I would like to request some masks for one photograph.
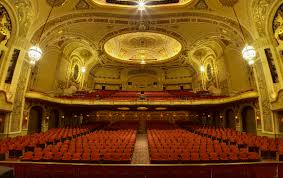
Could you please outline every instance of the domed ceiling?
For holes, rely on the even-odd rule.
[[[178,56],[182,49],[181,43],[175,39],[169,36],[157,33],[147,32],[136,32],[124,34],[114,37],[107,41],[104,45],[104,51],[112,58],[117,59],[123,62],[144,64],[160,62],[165,62]]]

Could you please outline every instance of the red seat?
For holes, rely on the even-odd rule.
[[[21,160],[24,161],[31,161],[33,157],[33,152],[25,152]]]

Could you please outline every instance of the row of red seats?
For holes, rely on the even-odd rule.
[[[229,141],[230,143],[234,143],[238,145],[244,145],[248,147],[256,147],[263,151],[278,152],[281,148],[282,154],[283,152],[283,141],[282,139],[278,139],[270,138],[263,136],[258,136],[241,132],[231,129],[222,128],[208,127],[194,127],[193,129],[198,133],[207,135],[217,139],[220,139],[225,141]]]
[[[16,150],[20,151],[26,149],[24,148],[28,146],[31,147],[35,147],[36,145],[43,144],[43,145],[47,142],[54,142],[55,140],[59,140],[63,138],[72,137],[76,135],[89,131],[88,130],[87,128],[58,128],[56,129],[52,129],[46,132],[38,133],[33,134],[24,136],[20,136],[12,138],[7,138],[0,140],[0,153],[5,153],[11,150]]]
[[[213,139],[203,137],[199,135],[192,133],[182,129],[164,130],[156,129],[148,130],[148,139],[150,150],[150,156],[152,161],[155,162],[164,161],[168,157],[160,156],[165,154],[173,156],[168,158],[169,160],[200,161],[210,160],[211,161],[231,161],[252,160],[250,161],[261,160],[258,154],[254,152],[250,152],[246,149],[240,149],[234,145],[228,145],[224,142],[220,143],[216,140],[211,140]],[[157,160],[160,158],[162,160]]]
[[[35,149],[34,153],[25,153],[22,160],[27,161],[70,161],[68,162],[78,161],[82,162],[87,161],[93,162],[94,161],[101,161],[103,162],[108,161],[119,162],[123,162],[127,161],[129,163],[131,159],[134,147],[136,136],[136,130],[132,129],[127,130],[105,131],[95,131],[91,133],[75,138],[71,140],[67,140],[63,142],[59,142],[55,145],[49,145],[45,148],[43,150],[39,148]]]

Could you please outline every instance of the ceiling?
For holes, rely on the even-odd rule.
[[[86,48],[83,51],[88,60],[91,68],[98,64],[102,66],[113,66],[124,67],[128,65],[142,64],[153,65],[160,67],[176,66],[190,65],[181,56],[189,51],[193,54],[189,59],[200,58],[199,55],[195,55],[196,48],[212,50],[217,53],[218,48],[229,45],[239,48],[243,45],[243,37],[230,5],[223,4],[223,0],[181,0],[180,3],[173,5],[167,5],[147,6],[144,12],[137,11],[137,7],[107,4],[105,0],[44,0],[45,4],[38,0],[33,1],[35,9],[35,20],[29,31],[30,39],[31,43],[38,43],[44,24],[49,12],[51,13],[40,40],[40,44],[45,51],[54,47],[66,52],[65,48],[72,44],[77,44],[71,49],[78,48]],[[244,0],[236,0],[235,9],[240,19],[241,24],[245,27],[249,25],[248,12],[248,2]],[[244,27],[245,38],[249,39],[250,35]],[[54,2],[56,3],[54,8],[51,12],[51,7]],[[214,45],[205,46],[209,41]],[[195,70],[198,70],[199,66],[195,65]],[[90,62],[92,60],[98,60],[98,62]]]
[[[135,32],[133,33],[128,33],[117,36],[107,41],[104,45],[104,49],[107,54],[111,57],[115,59],[132,63],[138,63],[143,64],[154,63],[162,61],[167,61],[172,58],[176,57],[181,51],[182,47],[181,43],[175,39],[169,36],[162,34],[158,33],[146,32]]]

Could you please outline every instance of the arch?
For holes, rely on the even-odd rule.
[[[227,109],[225,112],[225,117],[224,124],[226,128],[231,128],[235,129],[236,128],[235,117],[234,111],[231,109]]]
[[[43,111],[42,107],[38,106],[33,106],[30,110],[29,115],[28,130],[28,134],[36,133],[40,133],[41,132],[42,122],[43,115]]]
[[[245,106],[241,111],[242,125],[242,131],[244,132],[256,134],[256,120],[255,111],[253,107],[249,106]]]
[[[50,114],[49,120],[48,123],[48,129],[57,128],[59,125],[59,111],[55,109],[51,111]]]

